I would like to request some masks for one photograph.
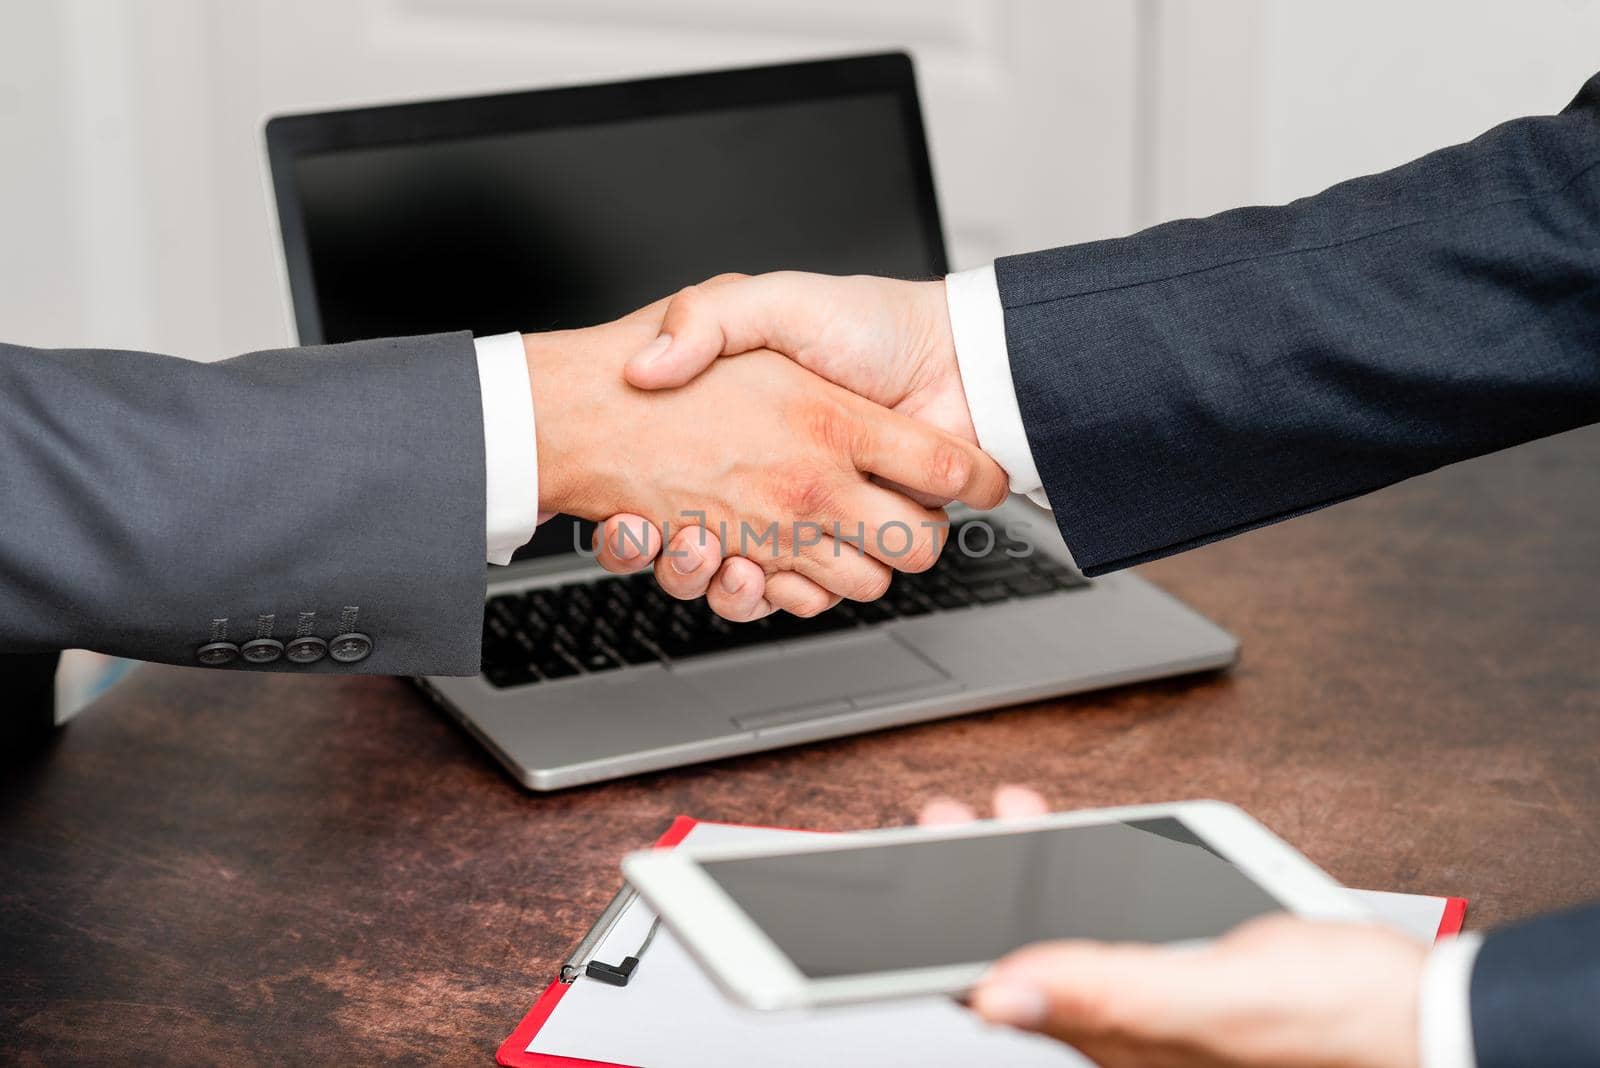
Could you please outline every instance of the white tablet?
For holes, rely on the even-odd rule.
[[[757,1009],[775,1009],[965,991],[1002,955],[1027,943],[1062,938],[1173,943],[1208,940],[1257,915],[1283,910],[1314,918],[1361,920],[1369,916],[1337,883],[1243,811],[1220,801],[1191,802],[1059,814],[1035,819],[817,836],[771,844],[731,844],[638,852],[624,858],[625,876],[729,997]]]

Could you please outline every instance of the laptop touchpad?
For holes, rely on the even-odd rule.
[[[946,692],[961,688],[956,680],[889,635],[880,633],[775,650],[768,654],[721,663],[704,661],[673,666],[674,673],[700,691],[710,705],[724,711],[739,729],[754,730],[845,713],[907,697]]]

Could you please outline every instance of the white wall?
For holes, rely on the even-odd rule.
[[[1509,118],[1561,110],[1600,67],[1600,4],[1590,0],[1325,0],[1314,2],[1211,0],[1203,4],[1169,0],[1150,9],[1155,62],[1148,66],[1159,100],[1155,113],[1152,219],[1202,215],[1244,203],[1279,203],[1316,192],[1347,177],[1386,169],[1442,146],[1464,141]]]
[[[0,337],[25,343],[123,345],[207,358],[288,341],[257,155],[261,120],[278,111],[531,86],[906,46],[916,55],[953,259],[961,267],[1007,252],[1123,233],[1149,221],[1296,196],[1470,136],[1508,116],[1559,109],[1600,65],[1600,0],[1387,0],[1127,0],[807,0],[337,0],[6,0],[0,17]]]

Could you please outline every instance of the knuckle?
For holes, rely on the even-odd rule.
[[[978,507],[984,509],[998,508],[1006,499],[1010,491],[1008,480],[997,464],[985,459],[983,463],[988,465],[991,475],[991,483],[982,499],[975,502]]]
[[[806,408],[804,416],[810,438],[831,456],[852,455],[859,431],[857,421],[839,406],[831,403],[812,403]]]
[[[837,494],[831,480],[815,472],[805,472],[784,483],[779,492],[782,506],[789,515],[803,517],[813,517],[831,514],[837,500]]]
[[[712,286],[747,280],[751,276],[740,272],[723,272],[712,277],[700,284],[708,286]]]
[[[697,571],[709,564],[719,563],[721,555],[719,542],[703,527],[696,526],[685,528],[673,538],[670,548],[673,557],[681,565],[687,563],[693,565],[692,571]]]
[[[671,597],[682,600],[691,600],[699,596],[699,591],[691,586],[692,579],[676,574],[666,559],[662,558],[656,562],[654,569],[657,585]]]
[[[796,616],[803,618],[812,618],[828,610],[833,604],[832,597],[820,591],[811,591],[795,597],[790,605],[786,606],[786,610]]]
[[[847,595],[851,600],[859,602],[869,602],[878,600],[888,592],[891,584],[891,576],[887,568],[873,570],[859,577],[853,582]]]
[[[706,295],[701,285],[693,284],[680,289],[673,297],[670,302],[667,314],[670,318],[679,321],[698,318],[706,302]]]
[[[1119,1000],[1111,989],[1098,985],[1091,989],[1074,991],[1066,1000],[1066,1009],[1081,1031],[1089,1034],[1110,1037],[1126,1031],[1125,1023],[1122,1019]]]
[[[912,573],[925,572],[934,566],[940,555],[941,548],[932,537],[919,537],[910,544],[903,555],[895,561],[896,569]]]
[[[744,623],[752,621],[759,616],[759,600],[747,603],[724,593],[713,591],[707,595],[708,604],[717,615],[731,622]]]
[[[960,494],[972,477],[974,469],[973,461],[966,451],[953,442],[943,441],[936,445],[930,459],[930,488],[948,497],[954,498]]]

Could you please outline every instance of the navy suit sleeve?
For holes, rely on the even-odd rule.
[[[1495,932],[1486,939],[1476,959],[1470,989],[1472,1024],[1478,1068],[1587,1068],[1600,1063],[1600,904],[1578,910],[1547,916]]]
[[[1357,179],[1293,203],[1165,224],[1129,237],[1002,259],[996,265],[1013,375],[1029,442],[1066,543],[1085,572],[1099,573],[1180,551],[1351,497],[1465,458],[1600,420],[1600,79],[1598,74],[1560,115],[1520,119],[1389,172]]]

